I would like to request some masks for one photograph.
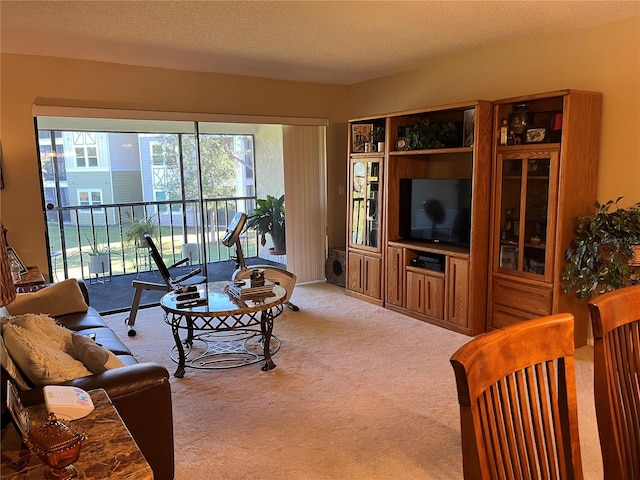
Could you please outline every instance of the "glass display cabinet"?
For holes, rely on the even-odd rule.
[[[492,190],[493,200],[491,232],[489,290],[487,310],[487,329],[498,328],[525,320],[561,312],[570,312],[575,318],[574,337],[577,346],[586,344],[589,318],[586,302],[581,302],[572,294],[564,294],[562,274],[565,253],[574,238],[575,218],[592,212],[597,193],[598,165],[602,96],[596,92],[563,90],[494,101],[493,135],[494,159]]]
[[[554,220],[552,213],[556,210],[555,199],[550,193],[556,182],[558,167],[558,149],[541,152],[537,150],[505,153],[498,154],[498,167],[500,171],[500,183],[497,195],[500,215],[499,253],[496,258],[497,270],[551,281],[552,263],[553,236],[547,239],[547,232],[551,232],[555,229],[549,223]]]
[[[380,244],[380,218],[379,213],[381,204],[380,191],[380,173],[381,159],[357,159],[352,162],[351,181],[351,218],[350,245],[357,247],[370,247],[377,250]]]
[[[347,291],[380,304],[382,303],[382,291],[381,287],[382,273],[382,199],[381,192],[383,163],[384,157],[376,153],[358,153],[352,155],[350,167],[349,218],[348,240],[349,244],[347,266]]]

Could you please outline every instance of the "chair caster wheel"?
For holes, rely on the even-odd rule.
[[[299,312],[299,307],[294,305],[292,308],[292,310],[297,312],[298,310]]]
[[[136,335],[136,332],[132,325],[131,327],[129,324],[129,317],[124,320],[124,322],[127,326],[128,324],[128,330],[127,335],[131,337],[132,337]]]

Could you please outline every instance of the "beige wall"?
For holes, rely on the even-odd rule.
[[[46,104],[167,111],[324,118],[329,120],[327,165],[330,172],[328,180],[328,208],[339,227],[330,232],[329,244],[344,243],[344,214],[345,196],[338,194],[338,184],[344,184],[344,161],[346,149],[346,87],[282,81],[235,76],[178,71],[44,57],[3,54],[1,58],[0,84],[0,138],[2,142],[6,188],[0,191],[0,217],[9,231],[9,243],[15,246],[25,264],[46,268],[47,263],[32,110],[32,106],[38,97],[46,99]]]
[[[10,231],[9,241],[17,246],[25,262],[45,267],[44,234],[31,107],[37,97],[56,99],[62,104],[193,112],[328,118],[328,226],[330,247],[345,246],[345,196],[338,188],[345,185],[346,119],[475,99],[489,100],[568,88],[603,92],[604,106],[598,198],[602,200],[624,196],[625,206],[640,199],[640,16],[632,19],[552,37],[534,38],[445,59],[423,69],[345,87],[298,83],[224,75],[198,73],[41,57],[2,54],[0,135],[4,153],[6,189],[0,191],[0,217]]]
[[[426,68],[394,76],[382,78],[352,86],[349,91],[349,114],[351,118],[477,99],[490,100],[564,89],[595,91],[603,93],[603,113],[598,191],[598,200],[603,201],[624,196],[622,204],[627,205],[640,201],[640,16],[632,19],[556,36],[532,39],[446,59]]]

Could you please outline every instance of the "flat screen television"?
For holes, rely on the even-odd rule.
[[[400,189],[399,234],[403,239],[420,240],[469,247],[470,243],[472,186],[471,179],[439,179],[400,179]]]

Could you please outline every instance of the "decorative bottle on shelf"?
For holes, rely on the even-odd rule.
[[[507,145],[508,137],[508,126],[507,119],[503,117],[502,122],[500,129],[500,145]]]
[[[524,142],[524,135],[527,127],[531,126],[531,113],[527,111],[528,105],[523,103],[521,104],[514,105],[513,111],[509,116],[509,125],[514,133],[514,144],[518,145]]]
[[[513,211],[511,208],[507,208],[505,214],[504,231],[506,235],[504,236],[508,237],[511,237],[513,233]]]

